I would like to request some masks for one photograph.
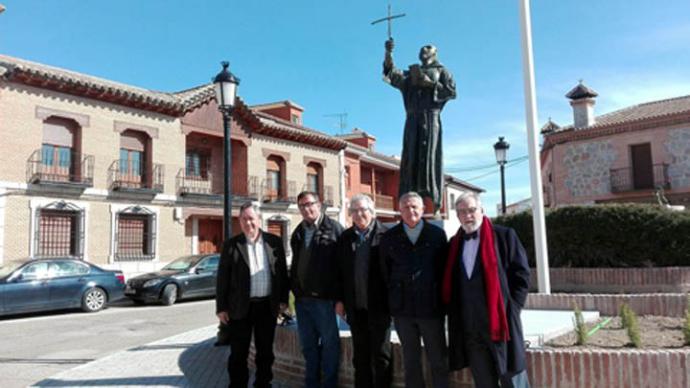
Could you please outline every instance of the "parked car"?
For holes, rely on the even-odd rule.
[[[216,280],[220,254],[209,254],[207,255],[196,255],[181,257],[164,266],[161,270],[134,277],[128,280],[125,295],[138,304],[157,302],[166,305],[172,305],[178,300],[185,298],[215,296]]]
[[[123,298],[125,283],[124,274],[119,271],[107,270],[81,260],[66,258],[53,258],[22,261],[11,261],[0,265],[0,315],[13,314],[73,308],[80,308],[86,312],[96,312],[106,307],[108,302]]]

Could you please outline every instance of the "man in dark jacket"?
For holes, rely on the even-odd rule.
[[[318,194],[306,191],[299,194],[297,201],[303,220],[295,229],[291,238],[291,247],[293,255],[290,271],[292,291],[295,297],[295,304],[300,342],[306,365],[305,378],[305,388],[321,387],[321,370],[323,370],[323,386],[328,388],[337,386],[340,352],[340,341],[335,312],[335,302],[339,299],[340,287],[338,283],[337,241],[343,230],[340,224],[321,213],[321,205]]]
[[[447,240],[445,232],[440,228],[421,219],[424,209],[422,198],[417,193],[411,192],[403,195],[399,201],[399,206],[402,222],[387,231],[381,239],[380,253],[384,268],[384,278],[388,287],[390,312],[394,319],[396,330],[401,342],[403,353],[406,387],[425,387],[422,373],[420,340],[423,339],[424,345],[432,374],[433,388],[448,388],[448,374],[447,353],[444,324],[444,311],[440,298],[440,285],[447,254]]]
[[[387,229],[384,225],[377,221],[373,201],[369,196],[359,194],[351,198],[349,210],[354,225],[343,232],[339,241],[340,284],[343,288],[343,300],[346,313],[346,318],[351,330],[353,347],[353,364],[355,371],[355,388],[388,388],[391,383],[391,352],[390,335],[391,319],[388,307],[387,292],[381,272],[382,267],[379,260],[379,246],[381,237]]]
[[[259,209],[249,201],[240,207],[240,222],[242,233],[225,242],[222,251],[218,272],[216,295],[216,312],[220,321],[228,326],[230,339],[231,352],[228,362],[228,371],[230,379],[230,387],[247,387],[248,379],[247,359],[253,331],[256,351],[256,372],[255,387],[270,387],[272,379],[272,365],[274,360],[273,343],[277,314],[287,308],[289,287],[285,253],[282,240],[278,237],[260,230],[261,221]]]
[[[488,217],[484,216],[479,195],[472,193],[465,193],[458,198],[455,205],[461,228],[451,241],[443,282],[443,300],[448,304],[450,349],[450,369],[457,370],[469,366],[476,386],[484,388],[503,387],[528,387],[524,343],[520,315],[528,294],[530,272],[525,252],[514,230],[497,225],[492,225]]]

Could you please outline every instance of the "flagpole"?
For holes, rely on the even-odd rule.
[[[535,89],[531,31],[530,8],[529,0],[519,0],[520,6],[522,51],[527,132],[533,217],[533,227],[537,269],[538,287],[539,293],[551,294],[549,272],[548,255],[545,222],[540,159],[536,125],[537,121],[537,109]]]

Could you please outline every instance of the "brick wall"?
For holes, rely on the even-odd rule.
[[[637,350],[616,350],[594,349],[583,350],[571,348],[569,349],[529,349],[527,353],[528,373],[532,387],[552,387],[565,388],[588,387],[607,387],[690,388],[690,349],[654,350],[645,351]],[[291,387],[303,387],[304,369],[304,362],[300,352],[296,328],[277,328],[274,348],[276,355],[273,371],[276,380],[287,383]],[[353,371],[351,364],[352,351],[350,338],[342,337],[341,342],[341,361],[339,381],[339,387],[353,387]],[[393,387],[404,387],[403,376],[402,357],[400,345],[393,343],[394,371]],[[473,387],[470,373],[466,370],[450,374],[450,386],[457,388]]]
[[[551,286],[553,291],[564,292],[610,293],[641,293],[664,292],[677,293],[690,292],[690,267],[667,267],[663,268],[550,268],[550,275]],[[533,291],[537,289],[536,270],[532,269],[531,273],[533,281],[532,287]]]
[[[598,310],[602,316],[613,316],[617,315],[622,304],[626,303],[639,315],[652,315],[676,317],[684,317],[688,296],[684,293],[667,294],[582,294],[529,294],[525,308],[531,309],[572,310],[575,303],[583,310]]]

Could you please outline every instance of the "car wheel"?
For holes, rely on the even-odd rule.
[[[83,294],[82,299],[82,310],[86,312],[95,312],[100,310],[104,308],[107,301],[107,297],[105,292],[102,288],[94,287],[89,289]]]
[[[177,291],[178,287],[174,284],[169,284],[164,287],[164,288],[162,292],[161,299],[161,303],[168,306],[174,304],[177,299]]]

